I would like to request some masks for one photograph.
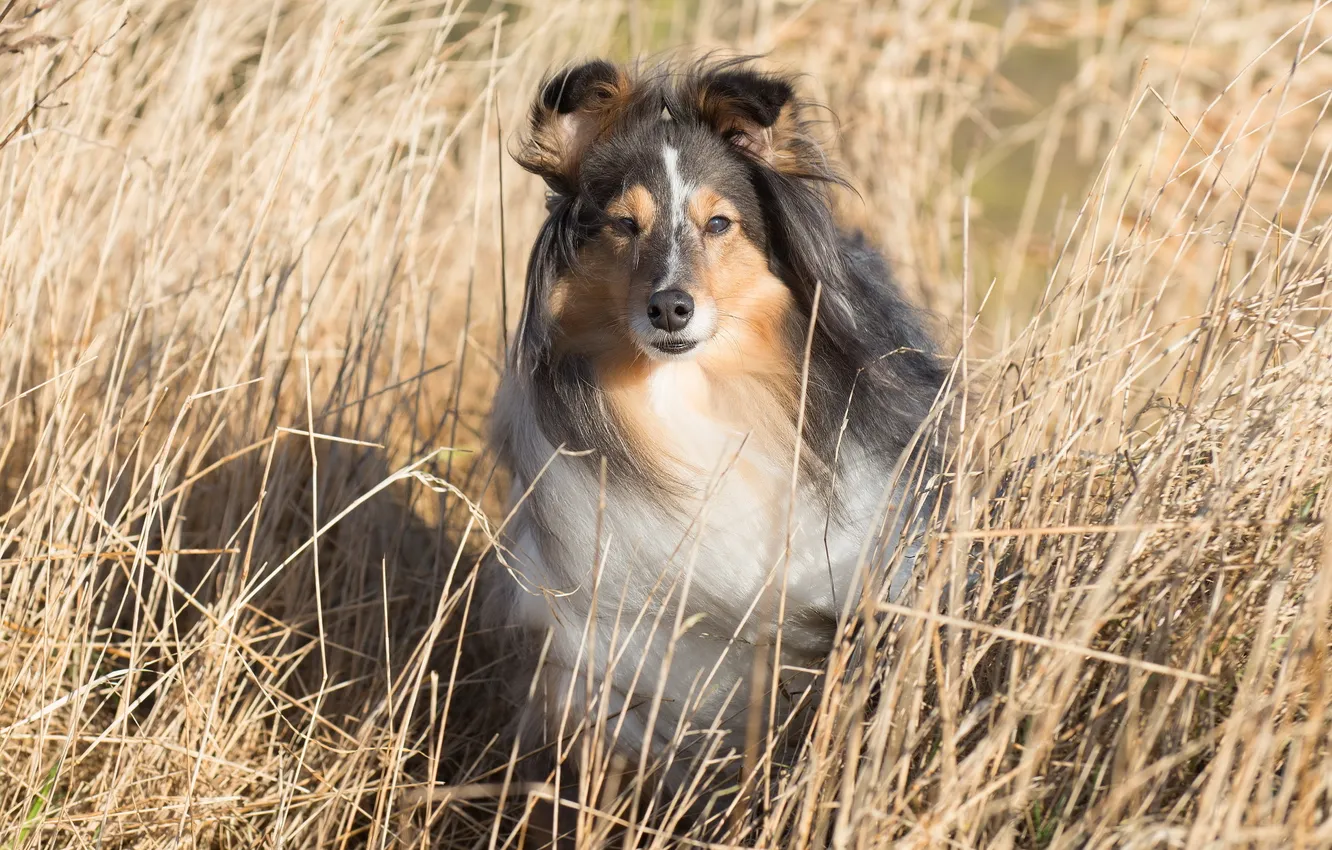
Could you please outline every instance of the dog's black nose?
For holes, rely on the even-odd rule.
[[[692,317],[694,310],[694,300],[688,293],[678,289],[670,289],[654,293],[648,301],[647,313],[652,325],[656,328],[670,332],[678,331],[686,327]]]

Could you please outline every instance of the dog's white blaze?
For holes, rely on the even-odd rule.
[[[668,144],[664,144],[662,156],[668,182],[671,229],[666,281],[670,282],[674,281],[681,262],[679,238],[686,222],[686,206],[693,190],[692,186],[684,180],[679,168],[679,152]]]

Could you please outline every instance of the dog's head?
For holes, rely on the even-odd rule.
[[[792,186],[835,180],[820,149],[810,138],[791,82],[736,62],[636,73],[601,60],[564,70],[544,83],[532,110],[531,131],[518,161],[545,179],[552,192],[552,216],[533,256],[535,271],[552,279],[527,296],[543,300],[562,328],[593,349],[632,343],[632,349],[654,359],[734,356],[742,350],[752,353],[789,332],[791,308],[810,299],[782,277],[783,255],[790,252],[794,229],[827,230],[825,203],[805,205],[821,221],[804,223],[783,199]]]

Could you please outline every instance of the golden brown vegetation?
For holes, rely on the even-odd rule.
[[[906,607],[860,611],[864,629],[829,659],[827,689],[797,768],[773,782],[767,799],[708,840],[772,847],[1332,846],[1332,524],[1332,352],[1327,303],[1332,10],[1326,0],[1180,0],[1007,4],[778,0],[662,2],[0,0],[0,847],[505,847],[539,787],[512,783],[495,682],[513,673],[468,625],[477,556],[497,519],[480,431],[504,340],[500,315],[516,316],[527,245],[543,212],[540,187],[505,156],[538,79],[550,66],[594,53],[621,57],[675,45],[760,51],[798,71],[840,119],[839,153],[861,196],[844,198],[847,215],[893,255],[907,287],[952,329],[960,377],[973,387],[954,448],[962,494],[940,523],[921,588]],[[620,815],[570,803],[583,846],[592,846]],[[983,573],[972,594],[961,591],[969,564]],[[645,830],[643,844],[677,841]]]

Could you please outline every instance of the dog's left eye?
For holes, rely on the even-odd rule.
[[[639,228],[637,221],[629,217],[622,217],[615,220],[616,227],[624,234],[630,236],[634,236],[638,234]]]
[[[706,232],[713,234],[720,234],[725,232],[731,227],[732,223],[730,219],[722,216],[714,216],[707,221],[705,228]]]

